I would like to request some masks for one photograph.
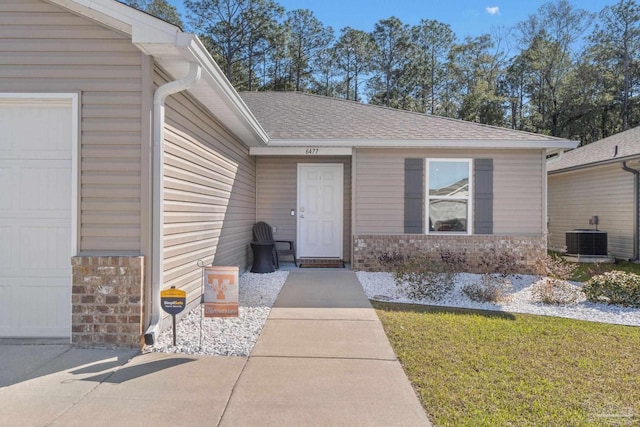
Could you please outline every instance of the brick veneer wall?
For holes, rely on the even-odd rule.
[[[144,260],[141,256],[84,256],[72,258],[72,344],[78,347],[142,348],[143,316],[143,307],[142,303]]]
[[[520,266],[518,273],[530,273],[537,274],[536,261],[545,256],[546,252],[546,238],[542,236],[503,236],[481,235],[468,236],[442,235],[427,235],[408,234],[404,235],[354,235],[354,255],[352,265],[353,270],[370,271],[385,271],[389,268],[379,261],[380,255],[398,253],[406,256],[420,252],[429,251],[447,250],[457,253],[465,251],[468,262],[468,273],[478,272],[476,267],[483,254],[489,254],[494,247],[497,251],[506,251],[515,256]]]

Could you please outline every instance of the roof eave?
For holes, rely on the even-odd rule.
[[[430,140],[422,139],[324,139],[271,139],[267,147],[338,147],[361,148],[471,148],[494,149],[540,149],[551,150],[575,148],[579,142],[567,140],[514,140],[450,139],[445,140],[439,139]]]
[[[607,159],[568,167],[552,170],[547,171],[548,175],[553,175],[557,174],[570,172],[588,168],[607,165],[611,164],[620,163],[626,161],[640,160],[640,154],[635,154],[627,156]]]

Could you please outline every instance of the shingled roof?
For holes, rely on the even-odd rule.
[[[605,162],[622,161],[634,157],[640,156],[640,126],[635,128],[625,131],[567,152],[563,153],[558,160],[549,161],[547,168],[548,172],[559,172],[566,169],[571,169],[593,165]]]
[[[531,133],[436,116],[365,104],[356,102],[298,92],[243,92],[239,94],[267,133],[271,141],[320,141],[324,140],[381,141],[389,140],[400,141],[481,141],[538,142],[547,146],[564,145],[570,141],[539,134]]]

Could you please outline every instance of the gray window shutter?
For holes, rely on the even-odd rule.
[[[474,166],[474,234],[493,234],[493,159],[474,159]]]
[[[424,188],[424,159],[420,158],[407,158],[405,162],[404,214],[404,232],[407,234],[423,234],[423,229]]]

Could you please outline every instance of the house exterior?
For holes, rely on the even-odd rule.
[[[250,153],[256,156],[257,179],[257,217],[276,227],[276,238],[297,240],[299,257],[344,258],[357,270],[381,271],[389,267],[380,262],[381,256],[394,253],[409,254],[419,251],[445,249],[452,252],[465,252],[471,264],[477,264],[479,255],[493,248],[510,251],[530,268],[546,250],[546,150],[576,146],[575,142],[540,135],[335,99],[292,92],[255,92],[240,94],[270,137],[268,147],[251,147]],[[316,217],[309,220],[310,205]]]
[[[640,126],[562,154],[548,163],[548,195],[549,248],[563,252],[565,248],[565,232],[576,229],[591,229],[595,227],[588,221],[594,216],[598,217],[598,229],[607,232],[609,254],[619,259],[638,259],[638,170],[640,170]]]
[[[276,227],[276,236],[296,239],[300,257],[345,259],[357,269],[376,269],[379,255],[392,248],[409,252],[438,246],[475,252],[490,247],[512,248],[528,260],[545,250],[546,150],[574,147],[576,143],[532,134],[299,94],[237,94],[196,36],[113,0],[12,0],[0,2],[0,264],[0,337],[41,337],[69,339],[77,346],[113,346],[138,348],[170,324],[160,307],[160,291],[174,286],[186,291],[190,305],[200,302],[201,270],[197,263],[240,266],[242,270],[251,264],[251,227],[262,219]]]

